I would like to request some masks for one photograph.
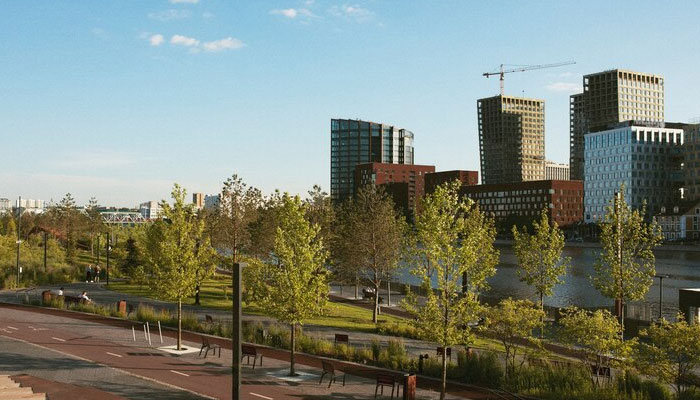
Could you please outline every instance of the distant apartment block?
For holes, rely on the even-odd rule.
[[[545,163],[545,180],[570,180],[570,171],[569,164],[556,163],[552,161],[546,160]]]
[[[700,236],[700,228],[699,224],[700,214],[700,200],[688,201],[662,206],[659,213],[654,216],[654,220],[661,228],[665,240],[679,240],[690,239],[697,240]]]
[[[194,197],[192,201],[196,209],[202,209],[204,206],[204,199],[205,195],[202,193],[193,193],[192,197]]]
[[[483,184],[494,184],[541,180],[545,178],[544,162],[545,146],[544,101],[540,100],[507,96],[496,96],[488,98],[479,99],[477,103],[481,171]]]
[[[585,222],[598,222],[604,217],[606,207],[619,190],[621,184],[625,184],[625,198],[633,209],[640,209],[646,204],[646,214],[649,218],[660,211],[662,205],[676,203],[680,198],[683,133],[684,129],[635,125],[629,122],[626,126],[585,135],[585,164],[584,168],[585,196]]]
[[[10,211],[12,207],[11,204],[12,204],[10,200],[6,198],[0,198],[0,212]]]
[[[478,171],[458,170],[453,170],[449,171],[442,171],[425,174],[425,194],[432,194],[437,186],[441,185],[447,182],[451,182],[456,180],[460,181],[461,185],[478,185]]]
[[[688,200],[696,200],[700,199],[700,124],[693,124],[684,126],[684,147],[683,151],[684,159],[684,197]]]
[[[355,167],[354,186],[355,193],[362,187],[370,184],[377,185],[383,185],[388,193],[391,195],[397,208],[401,210],[407,218],[411,219],[415,216],[418,200],[422,198],[425,192],[425,175],[435,171],[435,167],[431,165],[414,165],[379,163],[367,163],[365,164],[359,164]]]
[[[144,219],[148,220],[159,219],[163,217],[162,209],[159,202],[155,201],[149,201],[140,204],[139,209],[140,214],[142,215]]]
[[[630,121],[647,126],[664,123],[664,80],[662,76],[635,72],[626,70],[615,69],[586,75],[583,78],[583,93],[572,95],[570,99],[570,162],[572,179],[581,179],[583,171],[583,152],[584,145],[583,136],[589,132],[596,132],[611,129],[617,124],[624,121]]]
[[[204,208],[209,209],[213,209],[218,208],[220,201],[220,195],[218,194],[216,195],[206,195],[204,198]]]
[[[331,119],[331,199],[338,204],[353,195],[354,187],[355,165],[370,163],[399,164],[414,164],[413,132],[386,124],[358,120],[340,119]]]
[[[541,180],[516,183],[478,185],[474,186],[462,186],[461,194],[470,198],[479,204],[480,209],[494,217],[497,222],[510,221],[514,223],[535,218],[540,214],[543,209],[547,210],[550,221],[556,222],[561,228],[580,222],[583,217],[583,182],[568,180]]]

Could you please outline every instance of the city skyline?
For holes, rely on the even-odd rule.
[[[354,118],[404,127],[415,133],[415,163],[435,165],[437,170],[479,170],[476,100],[498,94],[498,78],[485,79],[480,73],[496,70],[499,64],[540,64],[575,59],[577,65],[506,75],[505,95],[540,98],[545,101],[545,158],[558,162],[569,162],[569,95],[581,92],[582,75],[618,68],[664,76],[666,121],[685,122],[700,115],[692,67],[700,54],[695,37],[697,4],[689,2],[662,9],[654,2],[590,3],[581,8],[574,3],[521,4],[510,2],[479,4],[453,2],[404,4],[399,8],[373,1],[343,2],[305,1],[223,4],[202,0],[161,0],[142,6],[78,1],[65,4],[8,2],[1,17],[0,32],[10,40],[2,50],[3,96],[0,102],[4,150],[0,163],[0,197],[22,197],[58,201],[69,191],[81,205],[94,195],[102,205],[135,207],[144,201],[166,199],[174,182],[179,182],[191,192],[217,193],[224,179],[235,173],[267,194],[276,189],[304,195],[315,183],[330,193],[329,119]],[[644,28],[631,33],[621,16]],[[666,56],[650,57],[654,49],[663,48]],[[683,54],[681,63],[672,54]],[[591,12],[604,6],[605,13]]]

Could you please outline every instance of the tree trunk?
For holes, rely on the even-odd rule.
[[[295,369],[295,324],[290,324],[291,330],[291,341],[290,345],[291,349],[290,366],[290,376],[296,376]]]
[[[373,318],[373,323],[377,325],[378,319],[379,299],[379,291],[380,285],[375,285],[375,291],[374,295],[375,299],[374,298]]]
[[[390,306],[391,304],[391,291],[390,282],[388,279],[387,284],[387,306]]]
[[[182,332],[182,302],[180,297],[178,300],[177,318],[178,322],[178,327],[177,346],[177,350],[181,350]]]
[[[446,389],[446,380],[447,364],[447,360],[446,356],[447,346],[443,345],[442,352],[442,376],[441,389],[440,400],[444,400],[445,399]]]
[[[359,284],[359,280],[356,276],[355,283],[355,297],[356,301],[358,298]]]
[[[543,293],[541,292],[539,293],[540,301],[540,308],[542,312],[541,319],[540,335],[540,339],[544,338],[543,337],[544,329],[544,319],[545,319],[543,303]]]

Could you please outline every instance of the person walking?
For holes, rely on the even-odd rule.
[[[99,264],[95,266],[94,274],[94,278],[95,282],[99,282],[100,280],[100,275],[101,269],[99,265]]]
[[[91,282],[92,276],[92,265],[88,265],[86,268],[85,273],[86,271],[86,283],[89,282]]]

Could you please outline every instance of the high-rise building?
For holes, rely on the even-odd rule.
[[[572,174],[572,179],[580,179],[579,173],[583,172],[583,136],[589,132],[596,132],[611,129],[621,122],[628,121],[634,121],[638,124],[649,125],[662,124],[664,120],[664,80],[662,76],[650,74],[639,73],[626,70],[615,69],[586,75],[583,78],[583,93],[570,96],[570,163]]]
[[[202,193],[193,193],[193,203],[196,209],[202,209],[204,206],[204,199],[205,195]]]
[[[439,185],[457,180],[463,185],[478,185],[478,171],[458,170],[452,170],[448,171],[442,171],[425,174],[425,194],[432,194]]]
[[[684,197],[689,200],[695,200],[700,199],[700,124],[692,124],[684,126],[684,146],[683,150],[684,156]]]
[[[422,198],[425,192],[425,175],[435,171],[435,167],[431,165],[413,165],[382,163],[367,163],[365,164],[358,164],[355,168],[355,175],[354,180],[355,192],[365,185],[371,184],[384,186],[386,191],[391,195],[397,208],[401,210],[407,218],[412,219],[415,215],[418,199]]]
[[[496,96],[477,100],[481,172],[483,184],[492,184],[518,182],[537,180],[543,180],[545,176],[544,164],[545,146],[544,101],[540,100],[507,96]]]
[[[353,195],[354,187],[354,173],[356,165],[365,163],[414,164],[413,132],[385,124],[359,120],[337,119],[331,119],[331,198],[335,203],[340,202]]]
[[[545,162],[545,180],[570,180],[570,168],[568,164],[557,163],[553,161],[547,160]]]
[[[221,196],[220,198],[220,194],[215,194],[217,195],[206,195],[204,198],[204,208],[209,209],[215,209],[219,207]]]
[[[584,218],[587,223],[600,221],[604,216],[608,205],[624,183],[626,201],[634,209],[646,208],[646,216],[649,218],[660,211],[661,206],[677,202],[680,198],[680,190],[682,182],[681,168],[682,160],[683,129],[667,127],[646,126],[629,122],[621,127],[604,131],[585,134],[584,204],[585,208]]]

